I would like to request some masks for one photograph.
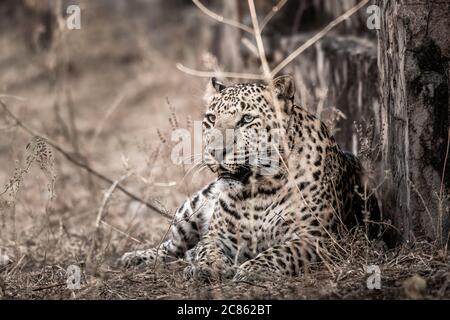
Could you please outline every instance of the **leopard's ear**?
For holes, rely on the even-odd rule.
[[[225,84],[221,82],[214,77],[211,79],[211,83],[215,90],[219,93],[225,89],[226,88]]]
[[[212,100],[214,96],[222,91],[226,88],[225,84],[221,82],[214,77],[208,82],[208,83],[204,97],[204,100],[208,103]]]
[[[276,94],[282,98],[290,100],[294,100],[295,90],[295,85],[294,78],[290,75],[284,75],[278,77],[274,79],[272,84]]]

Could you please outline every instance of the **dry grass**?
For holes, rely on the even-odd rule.
[[[173,39],[192,39],[188,15],[183,25],[159,22],[164,31],[163,37],[147,29],[146,22],[139,19],[122,19],[120,13],[112,17],[89,10],[91,1],[82,1],[89,22],[78,33],[59,30],[54,46],[48,51],[32,53],[17,37],[21,30],[14,28],[0,35],[3,50],[0,59],[0,97],[23,122],[65,148],[76,159],[116,181],[116,185],[106,184],[51,150],[19,128],[4,112],[0,110],[0,184],[9,190],[0,199],[0,257],[9,256],[13,262],[0,268],[0,299],[137,299],[210,298],[339,299],[374,298],[378,299],[427,298],[450,298],[450,270],[448,253],[424,241],[388,250],[378,243],[371,243],[360,233],[344,235],[342,249],[332,248],[330,261],[295,279],[278,279],[257,284],[224,282],[207,285],[183,280],[181,271],[182,261],[162,270],[123,270],[116,265],[117,258],[126,251],[154,246],[160,242],[169,225],[170,221],[116,190],[119,183],[147,201],[156,198],[162,206],[172,212],[183,199],[212,178],[208,172],[186,174],[186,169],[170,163],[171,142],[170,132],[173,126],[190,127],[192,119],[201,119],[204,81],[184,75],[176,69],[176,62],[182,61],[189,65],[200,65],[199,58],[208,44],[201,32],[193,40],[174,43]],[[382,290],[366,289],[367,274],[363,268],[368,265],[378,265],[381,270]],[[81,289],[77,290],[66,289],[67,269],[71,264],[82,267]],[[414,289],[418,277],[425,279],[427,288]],[[114,27],[103,28],[108,19],[114,19]],[[197,16],[206,25],[208,19]]]
[[[417,298],[434,299],[450,299],[450,270],[448,259],[427,242],[418,242],[413,248],[404,246],[388,251],[372,243],[367,242],[363,236],[350,236],[341,243],[347,243],[344,248],[351,254],[334,259],[329,270],[323,266],[316,267],[308,273],[294,279],[274,279],[260,282],[256,284],[227,282],[207,284],[184,280],[182,276],[183,262],[176,262],[169,268],[150,270],[137,269],[124,271],[114,266],[114,255],[108,254],[108,260],[95,272],[84,267],[80,290],[67,290],[65,266],[76,263],[81,266],[89,246],[89,238],[66,235],[59,240],[64,244],[64,248],[54,240],[47,244],[47,248],[55,248],[44,264],[41,259],[46,253],[32,250],[21,262],[2,272],[1,292],[3,298],[10,299],[20,298],[25,299],[413,299]],[[381,290],[369,290],[366,286],[368,275],[364,268],[369,265],[378,265],[381,271]],[[425,287],[415,286],[421,281],[425,281]],[[79,254],[68,255],[68,251]],[[37,246],[30,246],[31,250]]]

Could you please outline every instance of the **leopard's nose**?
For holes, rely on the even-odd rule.
[[[215,124],[215,128],[219,130],[229,130],[234,129],[236,125],[236,121],[235,117],[231,116],[223,116],[218,118]]]
[[[211,134],[208,143],[207,148],[210,155],[218,161],[220,162],[224,160],[226,156],[232,153],[234,144],[234,129],[215,128]]]

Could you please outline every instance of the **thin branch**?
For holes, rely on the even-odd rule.
[[[222,72],[208,71],[201,71],[189,68],[180,63],[176,63],[176,68],[185,73],[193,76],[209,78],[213,77],[230,78],[243,79],[260,80],[264,80],[264,75],[245,73]]]
[[[306,3],[302,1],[299,4],[297,11],[295,15],[294,21],[291,33],[294,35],[300,25],[303,15],[304,12],[306,8]]]
[[[98,227],[99,228],[101,220],[103,219],[103,214],[107,204],[113,193],[119,184],[131,175],[131,172],[127,172],[126,174],[122,176],[112,184],[105,194],[101,205],[98,211],[95,227],[97,231]]]
[[[242,38],[241,41],[244,46],[247,47],[250,52],[257,58],[259,58],[258,50],[254,44],[247,38]]]
[[[121,230],[108,223],[105,221],[101,220],[101,223],[109,227],[113,230],[119,233],[136,242],[140,244],[144,243],[143,242],[137,239]]]
[[[435,222],[430,211],[425,200],[422,195],[422,194],[417,188],[410,178],[408,176],[407,180],[412,188],[413,190],[417,195],[421,201],[430,220],[430,224],[431,223]],[[434,230],[437,236],[438,232],[438,226],[436,225]]]
[[[124,94],[119,94],[119,95],[114,101],[108,109],[105,114],[103,118],[100,120],[98,125],[97,125],[90,143],[90,145],[94,145],[95,142],[103,129],[104,126],[108,119],[122,103],[124,99]]]
[[[299,55],[315,43],[322,38],[331,30],[354,14],[367,4],[371,0],[362,0],[361,2],[334,20],[318,33],[298,48],[285,59],[277,66],[273,70],[271,74],[272,77],[276,76],[277,74],[291,62]]]
[[[266,80],[270,80],[271,76],[270,68],[269,67],[266,56],[264,46],[261,35],[261,32],[256,12],[255,3],[254,5],[254,0],[248,0],[248,3],[251,17],[254,31],[255,40],[256,40],[259,57],[260,58],[263,70],[264,76]]]
[[[446,167],[448,162],[448,158],[450,150],[450,128],[448,131],[448,138],[447,143],[446,154],[444,162],[443,170],[442,174],[440,190],[439,197],[441,199],[443,198],[444,184],[446,171]]]
[[[43,139],[52,147],[64,156],[68,160],[74,164],[84,169],[96,177],[110,184],[110,185],[114,184],[114,181],[84,163],[83,163],[78,160],[67,151],[51,140],[43,135],[31,129],[26,125],[17,117],[10,111],[4,102],[0,100],[0,104],[7,114],[15,121],[17,126],[18,126],[32,136],[39,137]],[[139,202],[143,204],[148,208],[156,212],[169,219],[172,219],[172,216],[164,209],[159,208],[154,204],[150,203],[146,201],[119,185],[117,185],[117,189],[132,199]]]
[[[222,16],[210,10],[205,6],[198,0],[192,0],[195,5],[204,13],[211,18],[215,20],[224,24],[232,26],[242,30],[251,34],[253,34],[253,30],[249,27],[243,24],[233,20],[225,18]]]
[[[12,95],[6,94],[0,94],[0,99],[6,98],[10,98],[15,99],[19,101],[26,101],[26,99],[24,97]]]
[[[282,8],[287,2],[287,0],[281,0],[274,6],[273,6],[271,10],[262,21],[260,29],[262,33],[264,29],[270,21]]]
[[[8,272],[7,276],[10,277],[16,272],[21,265],[23,261],[27,255],[25,253],[19,260],[15,266]]]

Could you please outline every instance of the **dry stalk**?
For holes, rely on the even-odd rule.
[[[262,66],[263,72],[264,77],[269,84],[271,79],[272,79],[270,70],[266,56],[263,41],[261,36],[261,32],[257,16],[255,7],[254,0],[248,0],[248,4],[252,21],[256,43],[260,60]]]
[[[177,69],[189,75],[200,77],[210,78],[214,77],[223,78],[248,79],[253,80],[264,80],[264,76],[257,74],[245,73],[225,72],[219,71],[221,72],[213,71],[203,71],[197,70],[187,67],[180,63],[176,64]]]
[[[104,195],[104,198],[102,203],[98,211],[98,212],[95,225],[95,230],[97,231],[100,225],[100,223],[103,218],[103,214],[108,202],[112,196],[113,193],[119,184],[133,174],[131,173],[133,172],[127,172],[126,174],[121,176],[118,180],[114,181],[114,182]]]
[[[202,4],[199,0],[192,0],[193,3],[205,14],[211,18],[221,23],[235,27],[251,34],[253,34],[253,30],[249,27],[243,24],[233,20],[225,18],[219,14],[215,13]]]
[[[110,227],[113,230],[136,242],[140,244],[144,243],[143,242],[136,238],[119,229],[105,221],[101,220],[103,221],[99,221],[106,226]]]
[[[263,20],[260,27],[260,31],[263,32],[264,29],[272,18],[280,11],[287,2],[287,0],[281,0],[274,6],[273,6],[271,10],[266,16]]]
[[[443,197],[444,185],[445,178],[446,168],[448,162],[448,158],[450,150],[450,127],[448,130],[448,137],[446,150],[446,154],[444,162],[443,170],[442,174],[440,190],[440,198],[442,198]]]

